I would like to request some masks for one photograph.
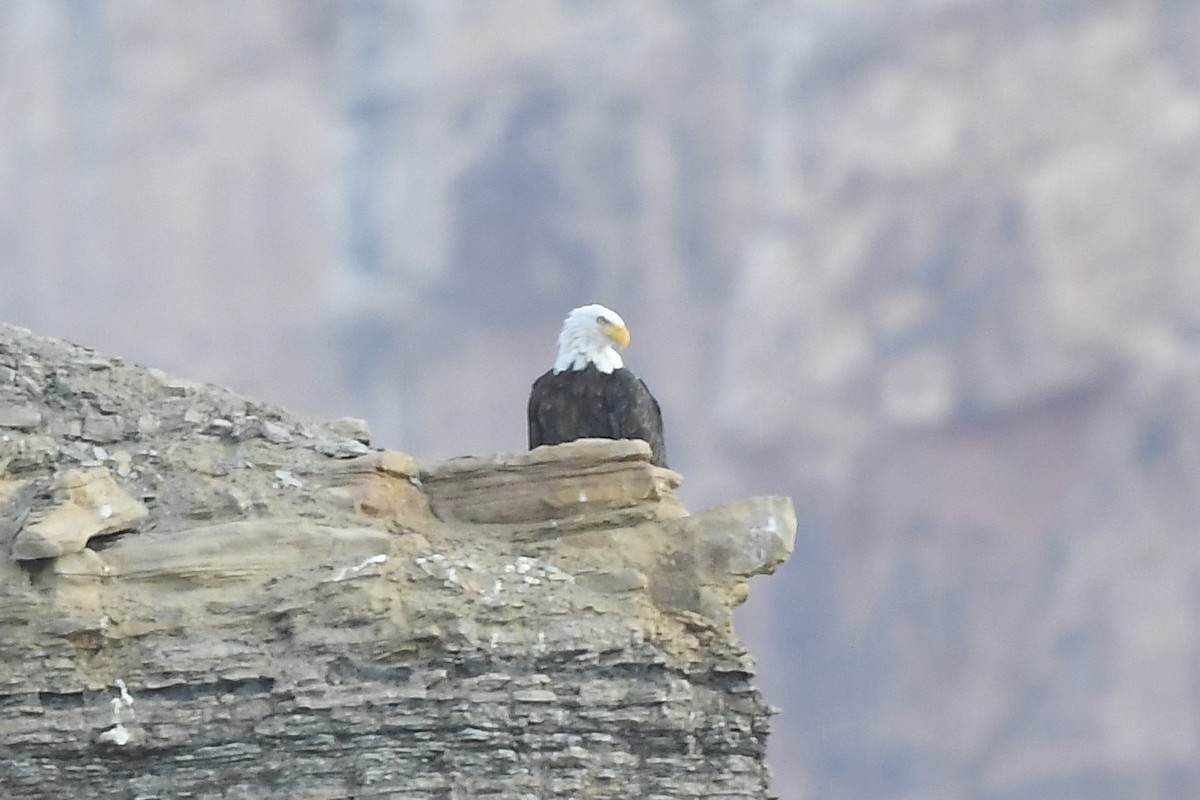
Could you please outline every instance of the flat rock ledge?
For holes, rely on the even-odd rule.
[[[673,494],[681,476],[651,465],[641,441],[588,440],[516,454],[456,459],[424,468],[402,453],[372,449],[366,422],[350,419],[318,424],[222,389],[182,380],[0,324],[0,699],[0,785],[10,797],[226,798],[767,798],[765,747],[770,711],[751,682],[752,665],[731,625],[731,608],[745,598],[749,577],[771,572],[791,553],[797,523],[788,498],[760,497],[689,515]]]

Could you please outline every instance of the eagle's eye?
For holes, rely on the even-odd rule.
[[[601,325],[606,326],[611,324],[609,320],[603,315],[598,315],[596,319],[597,323]]]

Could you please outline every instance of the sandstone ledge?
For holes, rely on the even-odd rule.
[[[744,598],[748,577],[771,571],[791,552],[796,519],[786,498],[756,498],[688,516],[673,495],[680,476],[651,466],[644,443],[591,440],[519,454],[459,459],[422,469],[404,454],[370,450],[364,423],[314,423],[214,387],[192,384],[6,326],[0,328],[0,495],[0,699],[5,758],[0,759],[0,782],[16,796],[446,797],[767,797],[763,759],[768,711],[751,682],[752,667],[730,624],[730,609]]]

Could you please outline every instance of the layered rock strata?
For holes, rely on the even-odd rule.
[[[689,516],[673,495],[679,475],[651,466],[644,443],[588,440],[518,455],[459,459],[423,469],[404,454],[371,449],[364,422],[313,423],[219,388],[197,385],[0,325],[0,708],[0,784],[17,797],[88,797],[766,798],[764,749],[769,711],[751,682],[752,665],[732,629],[729,609],[744,598],[748,577],[770,571],[790,553],[796,524],[789,500],[756,498]]]

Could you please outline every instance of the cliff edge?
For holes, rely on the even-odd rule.
[[[650,465],[643,442],[590,440],[513,455],[462,458],[424,468],[402,453],[371,449],[366,423],[349,419],[319,424],[219,388],[189,382],[0,324],[0,736],[0,784],[17,797],[93,797],[766,798],[768,777],[763,758],[769,710],[752,684],[752,663],[732,630],[730,614],[753,575],[770,572],[791,552],[796,523],[790,500],[766,496],[689,515],[673,496],[680,476]]]

